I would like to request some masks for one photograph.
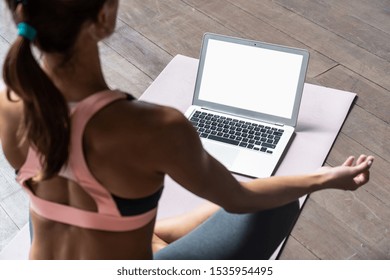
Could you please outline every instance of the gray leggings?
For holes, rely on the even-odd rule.
[[[280,244],[283,239],[288,236],[299,214],[299,203],[296,201],[285,206],[265,211],[249,214],[231,214],[223,210],[217,212],[202,224],[185,236],[170,244],[166,247],[155,254],[153,259],[160,260],[214,260],[245,259],[269,259]]]
[[[227,212],[222,209],[217,212],[193,231],[154,254],[154,259],[159,260],[203,260],[256,259],[260,260],[265,259],[269,259],[280,244],[283,239],[288,236],[299,214],[299,203],[296,201],[285,206],[265,211],[249,214],[232,214]],[[33,233],[30,216],[30,236],[32,241]]]

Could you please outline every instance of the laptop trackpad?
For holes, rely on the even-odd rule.
[[[239,151],[235,149],[230,148],[226,148],[225,144],[214,143],[207,141],[203,141],[203,146],[207,152],[211,154],[211,155],[219,161],[228,169],[230,169],[233,165],[235,161],[239,154]]]

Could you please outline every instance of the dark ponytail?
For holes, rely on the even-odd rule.
[[[42,173],[35,180],[42,180],[50,178],[56,174],[67,161],[70,143],[70,122],[68,106],[62,94],[39,65],[32,52],[32,41],[22,36],[18,36],[8,53],[6,57],[3,69],[3,78],[7,88],[7,96],[11,101],[11,90],[23,101],[24,113],[21,131],[25,140],[38,151],[43,168]],[[105,2],[110,0],[32,0],[7,0],[8,7],[18,20],[26,22],[36,30],[37,34],[33,42],[42,52],[62,54],[64,58],[64,64],[71,58],[72,50],[82,26],[87,20],[94,21]],[[20,6],[22,11],[18,14]]]
[[[10,90],[16,93],[22,99],[24,106],[23,126],[24,136],[36,148],[40,155],[43,166],[43,174],[40,174],[41,179],[46,179],[51,177],[58,172],[67,160],[69,148],[70,130],[70,122],[68,108],[67,104],[63,96],[39,65],[34,57],[32,53],[30,41],[22,36],[18,36],[8,53],[5,60],[3,72],[4,80],[8,88],[7,93],[10,100]]]

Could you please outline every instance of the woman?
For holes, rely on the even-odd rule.
[[[19,35],[11,47],[4,64],[3,76],[8,89],[0,93],[0,134],[3,150],[10,163],[17,171],[19,181],[31,197],[31,215],[34,235],[30,255],[31,259],[90,259],[213,258],[268,258],[293,223],[297,209],[296,200],[302,195],[326,188],[354,190],[368,182],[373,157],[361,155],[356,161],[350,156],[342,166],[324,169],[308,175],[260,179],[245,183],[237,182],[223,166],[203,150],[201,143],[195,130],[182,114],[174,109],[136,101],[122,92],[109,90],[102,73],[97,43],[113,33],[118,5],[118,0],[6,0],[18,26]],[[190,191],[214,203],[184,217],[155,224],[156,208],[166,173]],[[41,66],[30,52],[33,44],[41,51]],[[284,235],[275,237],[269,228]],[[236,213],[254,212],[246,215],[235,215],[227,212]],[[274,222],[283,218],[287,221],[282,223]]]

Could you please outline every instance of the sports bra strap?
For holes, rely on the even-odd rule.
[[[91,195],[97,204],[98,212],[117,216],[120,215],[111,195],[95,178],[91,173],[88,167],[84,156],[83,143],[83,133],[88,122],[99,110],[115,101],[126,98],[126,94],[116,91],[111,92],[105,92],[97,93],[81,101],[75,108],[72,115],[71,147],[69,157],[68,167],[78,183]]]

